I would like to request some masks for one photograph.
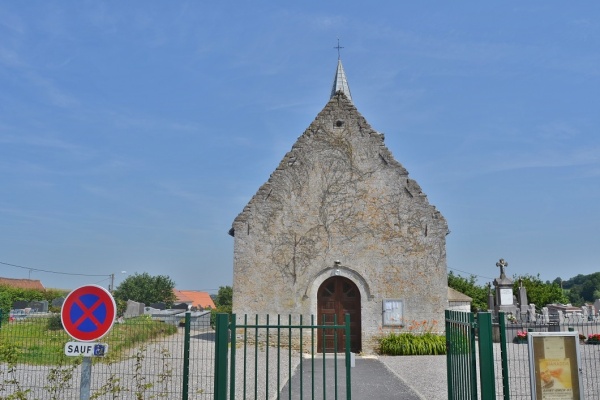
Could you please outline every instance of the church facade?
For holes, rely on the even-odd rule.
[[[277,315],[315,315],[317,321],[343,321],[346,313],[350,314],[352,351],[375,352],[378,336],[387,330],[405,329],[416,321],[427,321],[443,331],[444,309],[448,306],[445,238],[449,230],[445,218],[432,206],[418,184],[410,178],[406,169],[396,161],[384,143],[384,136],[373,129],[354,106],[342,64],[339,59],[330,100],[234,221],[230,233],[234,238],[233,312],[239,315],[270,315],[273,322]],[[319,351],[331,351],[331,343],[319,343]]]

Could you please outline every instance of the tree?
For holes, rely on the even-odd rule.
[[[513,289],[516,294],[517,292],[521,281],[522,285],[526,288],[527,294],[528,302],[535,304],[538,309],[552,303],[566,304],[568,300],[562,289],[557,281],[551,282],[550,281],[544,282],[539,278],[539,274],[536,276],[526,274],[521,276],[514,276],[514,284]]]
[[[224,306],[232,306],[232,301],[233,291],[231,286],[220,286],[217,294],[215,300],[215,304],[217,307]]]
[[[596,272],[588,275],[579,274],[572,278],[563,282],[563,287],[568,290],[568,296],[571,303],[575,305],[582,305],[586,302],[592,303],[600,297],[600,272]]]
[[[126,278],[117,288],[112,295],[118,303],[126,303],[128,299],[148,305],[153,303],[164,302],[169,308],[174,303],[176,297],[173,291],[175,284],[168,276],[164,275],[151,276],[147,273],[137,274],[137,273]]]
[[[472,302],[471,307],[473,312],[487,310],[487,304],[488,290],[484,287],[476,284],[476,276],[472,274],[469,278],[465,278],[459,275],[455,275],[451,270],[448,275],[448,286],[472,298]]]
[[[211,311],[211,326],[215,327],[216,315],[220,313],[232,314],[232,299],[233,291],[231,286],[220,286],[217,294],[214,299],[216,309]]]

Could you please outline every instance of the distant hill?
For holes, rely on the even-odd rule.
[[[574,305],[582,305],[586,302],[591,303],[600,298],[600,271],[592,274],[586,275],[580,274],[574,277],[564,281],[562,281],[562,286],[565,291],[566,289],[570,302]],[[556,279],[557,279],[560,283],[560,278]]]

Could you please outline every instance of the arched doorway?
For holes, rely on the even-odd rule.
[[[344,325],[345,314],[349,314],[350,318],[351,332],[350,336],[351,342],[351,351],[358,354],[361,350],[361,296],[358,287],[349,279],[339,276],[335,276],[324,281],[319,288],[317,294],[318,324],[323,324],[323,319],[325,319],[325,324],[334,324],[334,315],[338,325]],[[317,352],[333,352],[335,344],[335,335],[337,335],[337,351],[343,352],[345,348],[345,333],[343,329],[325,329],[325,338],[323,338],[323,332],[319,329],[317,344]]]

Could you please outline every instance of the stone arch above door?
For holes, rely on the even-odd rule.
[[[351,268],[343,266],[340,266],[336,268],[325,268],[313,275],[309,281],[303,296],[306,299],[316,299],[317,291],[321,284],[327,279],[334,276],[340,276],[348,278],[355,283],[360,291],[363,301],[371,301],[374,297],[371,293],[370,287],[366,280],[356,271]],[[314,314],[316,311],[316,302],[312,308]]]

